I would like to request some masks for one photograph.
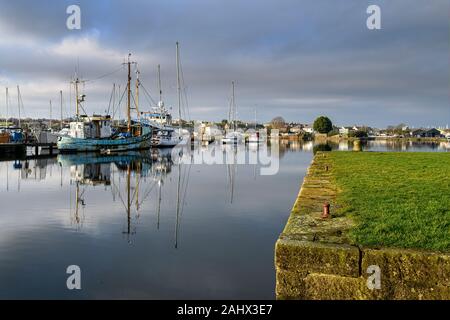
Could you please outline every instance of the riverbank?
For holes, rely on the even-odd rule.
[[[318,152],[309,168],[287,224],[276,245],[275,259],[277,280],[276,291],[278,299],[450,299],[450,282],[449,225],[448,197],[450,185],[442,178],[448,176],[450,154],[391,153]],[[379,266],[381,274],[381,288],[370,290],[367,284],[369,266]],[[331,218],[321,219],[324,202],[330,203]]]

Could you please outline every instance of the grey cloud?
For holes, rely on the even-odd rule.
[[[181,41],[183,68],[188,88],[192,118],[220,120],[226,116],[230,80],[237,80],[237,97],[240,118],[251,120],[256,106],[260,119],[266,121],[278,114],[296,121],[312,121],[318,114],[327,114],[341,124],[364,123],[378,127],[399,122],[406,122],[417,125],[445,125],[450,119],[450,113],[448,89],[450,80],[449,53],[449,19],[450,3],[444,0],[431,2],[398,0],[394,1],[362,1],[358,0],[338,1],[274,1],[132,1],[78,1],[82,9],[83,30],[71,32],[65,29],[65,8],[72,1],[0,1],[0,32],[33,39],[37,42],[32,47],[8,46],[0,41],[0,78],[16,83],[47,83],[43,80],[59,82],[64,89],[77,64],[75,57],[59,56],[47,50],[70,38],[92,37],[102,50],[110,50],[124,55],[131,50],[140,64],[144,83],[148,90],[155,91],[156,64],[160,63],[163,68],[164,93],[169,104],[175,103],[175,87],[174,42]],[[93,58],[93,52],[78,52],[78,58],[83,76],[93,78],[117,67],[122,61]],[[118,73],[89,89],[90,112],[101,111],[108,100],[112,82],[123,82],[123,73]],[[367,6],[373,3],[380,5],[382,12],[382,31],[369,31],[365,26]],[[34,99],[34,91],[26,92],[32,114],[47,109],[47,100],[40,96]]]

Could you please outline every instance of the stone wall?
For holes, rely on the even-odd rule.
[[[305,179],[286,226],[276,243],[275,254],[276,280],[276,299],[450,299],[450,254],[446,253],[390,248],[365,248],[352,243],[347,236],[347,232],[354,224],[348,217],[332,214],[331,218],[321,219],[323,203],[328,201],[333,208],[339,205],[336,201],[337,190],[330,171],[332,164],[328,158],[328,154],[325,152],[316,154]],[[370,266],[378,266],[380,270],[380,288],[369,289],[368,280],[372,273],[366,272]]]

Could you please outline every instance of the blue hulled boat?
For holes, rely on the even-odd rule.
[[[128,94],[127,109],[128,121],[127,126],[116,128],[116,130],[112,130],[112,118],[108,115],[104,116],[98,115],[89,116],[85,115],[80,116],[79,111],[82,102],[84,102],[85,95],[78,95],[78,85],[81,81],[77,78],[74,82],[76,95],[76,120],[70,123],[70,127],[68,133],[58,137],[57,146],[60,152],[64,153],[87,152],[100,152],[104,153],[117,152],[122,152],[132,150],[148,149],[151,145],[152,132],[144,131],[140,123],[131,121],[130,108],[130,100],[131,89],[130,85],[131,77],[131,64],[129,55],[127,64],[128,68],[128,81],[127,86]],[[136,81],[138,89],[139,82],[138,77]]]

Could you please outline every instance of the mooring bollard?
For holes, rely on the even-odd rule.
[[[330,212],[330,204],[326,202],[323,205],[323,211],[322,218],[329,218]]]

